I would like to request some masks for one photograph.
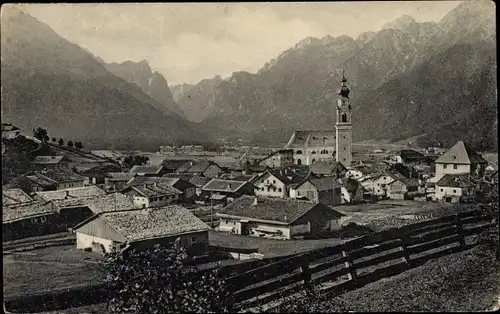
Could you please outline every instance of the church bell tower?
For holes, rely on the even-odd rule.
[[[347,80],[342,72],[341,88],[338,95],[340,96],[337,103],[336,111],[337,115],[336,122],[336,161],[342,163],[345,167],[349,167],[352,162],[352,133],[351,110],[351,106],[349,102],[349,89],[346,85]]]

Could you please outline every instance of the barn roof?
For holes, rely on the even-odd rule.
[[[103,195],[107,194],[102,189],[96,186],[88,186],[86,187],[71,188],[54,191],[50,191],[36,192],[36,194],[46,201],[59,200],[71,198],[84,198],[94,196]]]
[[[98,215],[110,225],[118,232],[130,241],[135,241],[172,236],[188,233],[207,231],[210,229],[206,224],[186,209],[177,205],[171,205],[169,206],[146,209],[102,213]]]
[[[33,202],[33,199],[27,194],[22,190],[18,188],[14,188],[10,189],[3,189],[2,194],[2,200],[3,206],[9,206],[28,203]]]
[[[208,191],[229,192],[236,192],[243,187],[243,186],[248,183],[246,181],[226,180],[216,179],[212,179],[212,180],[205,184],[202,188],[202,190]]]
[[[292,199],[288,199],[261,197],[246,196],[246,195],[237,199],[225,207],[221,212],[216,214],[217,216],[224,217],[224,215],[278,222],[279,223],[290,224],[316,206],[325,206],[320,203],[315,203],[307,201]],[[338,216],[343,216],[343,214],[331,209],[334,214]],[[257,203],[255,204],[255,199],[257,199]]]
[[[464,174],[447,174],[442,177],[436,184],[436,186],[451,187],[463,188],[464,187],[475,186],[475,180],[471,175],[467,173],[462,173]]]
[[[163,168],[163,166],[149,166],[135,165],[130,169],[130,173],[135,173],[154,174],[158,174]]]
[[[2,206],[2,222],[7,223],[19,220],[37,217],[46,215],[52,213],[52,209],[43,202],[34,202],[30,203],[17,206]]]

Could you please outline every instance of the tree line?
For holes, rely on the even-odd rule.
[[[37,127],[39,128],[33,129],[33,136],[44,143],[48,143],[50,140],[50,138],[47,130],[41,127]],[[84,148],[83,143],[79,141],[75,141],[69,140],[66,144],[67,147],[82,149]],[[59,145],[60,146],[64,146],[65,142],[63,138],[61,138],[57,139],[56,137],[52,137],[51,141],[53,142],[51,143],[58,143]]]

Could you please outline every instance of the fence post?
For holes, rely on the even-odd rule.
[[[349,280],[355,282],[357,281],[357,275],[356,271],[353,266],[352,260],[349,255],[347,251],[342,251],[342,256],[346,258],[345,267],[348,268],[349,271],[348,276]]]
[[[458,230],[457,230],[459,237],[460,248],[463,249],[464,249],[466,244],[464,235],[462,222],[460,217],[458,213],[456,216],[456,225]]]
[[[304,285],[306,289],[310,288],[311,286],[311,276],[312,278],[310,271],[309,266],[310,265],[306,262],[305,261],[303,265],[301,265],[301,270],[303,277]]]
[[[409,267],[411,267],[412,262],[410,258],[410,255],[408,249],[408,244],[409,242],[406,235],[401,235],[401,233],[398,237],[400,241],[401,245],[400,249],[404,252],[403,254],[402,261]]]

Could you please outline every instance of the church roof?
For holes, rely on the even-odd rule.
[[[335,130],[330,131],[295,131],[288,142],[285,146],[285,148],[303,148],[326,147],[336,147],[336,139]]]
[[[459,141],[451,148],[445,153],[439,157],[436,161],[436,163],[462,164],[485,164],[488,162],[478,154],[472,150],[469,146],[462,141]]]

